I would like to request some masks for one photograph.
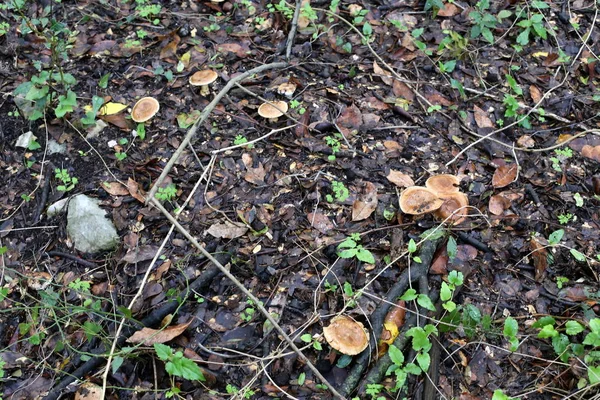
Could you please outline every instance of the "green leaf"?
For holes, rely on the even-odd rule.
[[[588,369],[588,378],[591,385],[599,384],[600,380],[600,366],[589,366]]]
[[[145,124],[144,123],[140,123],[137,125],[136,132],[138,137],[142,140],[144,140],[146,136]]]
[[[503,332],[504,334],[507,338],[516,337],[516,336],[518,332],[518,323],[515,319],[511,317],[507,317],[505,321],[504,326]]]
[[[193,361],[183,356],[182,352],[177,352],[170,362],[167,362],[165,366],[166,371],[171,375],[181,377],[185,379],[192,380],[197,380],[204,381],[205,379],[199,366]]]
[[[512,12],[508,10],[503,10],[498,13],[497,18],[500,22],[504,19],[510,17],[512,14]]]
[[[565,231],[562,229],[555,231],[550,234],[548,239],[548,243],[551,245],[555,245],[559,243],[562,239],[564,235]]]
[[[375,259],[373,255],[370,251],[365,249],[360,246],[358,247],[360,247],[357,252],[356,256],[359,260],[364,262],[366,263],[373,264],[375,263]]]
[[[444,71],[449,73],[453,71],[455,69],[457,61],[455,60],[451,60],[444,63],[443,66]]]
[[[59,103],[55,110],[55,114],[57,118],[62,118],[68,113],[73,111],[77,105],[76,96],[73,91],[69,90],[66,96],[62,95],[58,97]]]
[[[440,291],[440,299],[445,302],[446,301],[450,300],[452,297],[452,291],[446,282],[442,282],[441,288]]]
[[[408,246],[408,249],[409,253],[413,253],[416,252],[417,248],[416,241],[415,243],[414,239],[410,239]]]
[[[589,326],[592,332],[596,333],[600,333],[600,319],[598,318],[594,318],[589,321]]]
[[[411,288],[409,289],[407,289],[405,293],[399,298],[402,300],[407,301],[411,301],[416,299],[417,297],[416,290]]]
[[[457,306],[455,302],[451,301],[447,301],[442,304],[442,307],[448,311],[449,312],[451,312],[455,310]]]
[[[402,369],[406,372],[415,375],[419,375],[423,372],[421,370],[416,364],[412,363],[407,363],[407,365]]]
[[[424,30],[424,28],[417,28],[419,29],[414,29],[411,33],[414,38],[418,38],[419,37],[423,34]]]
[[[389,347],[388,352],[390,359],[395,365],[400,366],[404,363],[404,356],[401,350],[396,346],[392,344]]]
[[[463,284],[464,278],[464,276],[462,272],[455,270],[454,270],[449,273],[448,277],[448,281],[455,286],[459,286]]]
[[[429,297],[427,295],[423,294],[419,294],[417,298],[417,303],[422,307],[428,310],[432,311],[436,311],[436,309],[433,303]]]
[[[371,36],[373,32],[372,27],[368,22],[365,22],[362,29],[363,35],[367,37]]]
[[[103,75],[99,81],[98,86],[103,89],[106,89],[111,75],[111,73],[106,73],[108,74]]]
[[[448,256],[450,261],[454,260],[457,254],[457,243],[455,239],[451,236],[449,236],[446,248]]]
[[[299,386],[300,386],[304,385],[306,377],[306,375],[303,371],[298,377],[297,382]]]
[[[494,391],[493,395],[492,400],[512,400],[514,399],[506,395],[499,389],[498,389]]]
[[[112,361],[111,368],[111,370],[113,374],[116,373],[123,363],[124,362],[124,358],[120,356],[115,356]]]
[[[343,250],[338,252],[339,257],[344,258],[351,258],[357,255],[357,249],[353,248],[351,249]]]
[[[431,343],[425,331],[420,327],[413,327],[406,332],[406,336],[412,337],[412,346],[413,350],[418,351],[422,350],[427,351],[431,348]]]
[[[566,328],[565,332],[569,335],[575,335],[582,332],[585,329],[582,325],[575,321],[567,321],[565,325],[567,327]]]
[[[431,360],[430,357],[429,353],[424,352],[420,352],[417,356],[416,359],[418,364],[423,371],[426,372],[429,370]]]
[[[172,357],[173,353],[172,349],[168,346],[163,344],[157,343],[155,343],[154,346],[155,351],[160,360],[165,361]]]
[[[493,34],[489,28],[485,27],[481,29],[481,34],[484,38],[486,40],[491,44],[495,43],[494,42],[494,38]]]
[[[357,242],[353,240],[350,238],[346,238],[345,240],[338,245],[338,249],[345,248],[354,248],[357,246]]]
[[[303,342],[307,343],[311,343],[312,341],[312,335],[308,334],[303,334],[300,338]]]
[[[586,260],[586,257],[580,252],[574,249],[570,249],[570,252],[573,257],[578,261],[583,262]]]
[[[538,338],[549,338],[557,336],[559,333],[555,329],[553,325],[545,325],[538,334]]]
[[[338,360],[336,364],[336,367],[341,368],[343,368],[342,369],[346,367],[351,363],[352,359],[352,357],[348,355],[342,355]]]
[[[532,325],[533,328],[538,328],[538,329],[543,327],[546,325],[555,325],[556,321],[555,320],[552,316],[545,316],[541,318]]]
[[[524,46],[528,44],[529,42],[529,36],[530,30],[531,29],[527,28],[522,33],[518,35],[516,39],[517,43]]]

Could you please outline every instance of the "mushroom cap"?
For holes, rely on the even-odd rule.
[[[267,102],[262,104],[258,109],[258,113],[261,117],[270,119],[279,117],[283,115],[288,109],[288,104],[283,101],[277,101],[273,102]]]
[[[460,179],[454,175],[448,174],[441,174],[439,175],[435,175],[430,177],[425,183],[426,187],[432,190],[441,196],[441,194],[454,193],[459,192]]]
[[[403,191],[400,198],[400,208],[405,214],[420,215],[434,211],[441,207],[444,201],[438,197],[438,195],[432,190],[426,187],[414,186],[410,186]]]
[[[190,85],[195,86],[203,86],[208,85],[214,82],[218,78],[218,74],[212,70],[201,70],[193,74],[189,79]]]
[[[279,85],[277,90],[278,94],[283,95],[287,97],[291,97],[295,91],[297,86],[294,83],[288,82]]]
[[[132,120],[138,123],[144,122],[152,118],[158,112],[160,108],[160,104],[155,98],[151,97],[144,97],[137,102],[132,109],[131,114]]]
[[[468,209],[466,208],[469,204],[467,195],[461,192],[447,193],[439,196],[444,201],[440,208],[435,211],[434,216],[439,219],[444,220],[449,217],[451,218],[447,221],[456,224],[463,222],[468,214]],[[460,209],[460,211],[455,212],[455,211]]]
[[[340,315],[332,318],[330,325],[324,328],[323,332],[326,340],[331,347],[343,354],[350,355],[355,355],[360,353],[369,345],[369,334],[362,323],[356,321],[350,317],[344,315]]]

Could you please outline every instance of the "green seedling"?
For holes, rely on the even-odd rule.
[[[55,168],[55,178],[63,183],[57,186],[57,190],[65,192],[73,190],[75,186],[78,182],[78,178],[70,176],[69,172],[65,169]]]
[[[332,181],[332,187],[333,195],[329,194],[326,195],[326,200],[330,203],[334,202],[334,200],[338,202],[344,202],[349,196],[349,191],[342,182],[336,181]]]
[[[304,343],[311,344],[314,349],[318,351],[322,351],[322,346],[318,339],[309,334],[303,334],[300,338]]]
[[[361,239],[359,233],[353,233],[342,242],[338,246],[338,255],[342,258],[352,258],[354,257],[363,262],[371,264],[375,264],[375,259],[372,253],[368,250],[363,247],[360,243]]]
[[[155,196],[158,200],[171,202],[170,201],[174,200],[177,195],[177,189],[175,184],[169,184],[168,186],[159,188]]]

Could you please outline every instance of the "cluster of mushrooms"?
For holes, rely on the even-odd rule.
[[[144,97],[137,102],[134,106],[131,113],[132,120],[138,123],[142,123],[152,118],[159,111],[160,106],[157,100],[151,97]],[[213,83],[218,77],[217,72],[208,69],[195,72],[189,79],[190,86],[199,86],[201,96],[207,97],[210,92],[209,85]],[[264,102],[258,109],[258,114],[269,121],[274,123],[288,111],[288,104],[284,101]],[[291,99],[296,89],[296,84],[289,82],[278,85],[277,93]]]
[[[400,207],[403,213],[414,215],[420,215],[429,213],[433,213],[436,218],[456,224],[463,222],[468,214],[468,199],[467,195],[461,192],[459,187],[460,179],[454,175],[446,174],[442,174],[429,177],[424,186],[410,186],[403,191],[400,198]]]

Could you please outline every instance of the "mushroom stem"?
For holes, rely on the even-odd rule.
[[[270,118],[269,121],[271,123],[276,123],[278,120],[278,118]]]
[[[209,86],[207,85],[202,85],[201,88],[200,93],[201,95],[206,97],[210,93]]]

